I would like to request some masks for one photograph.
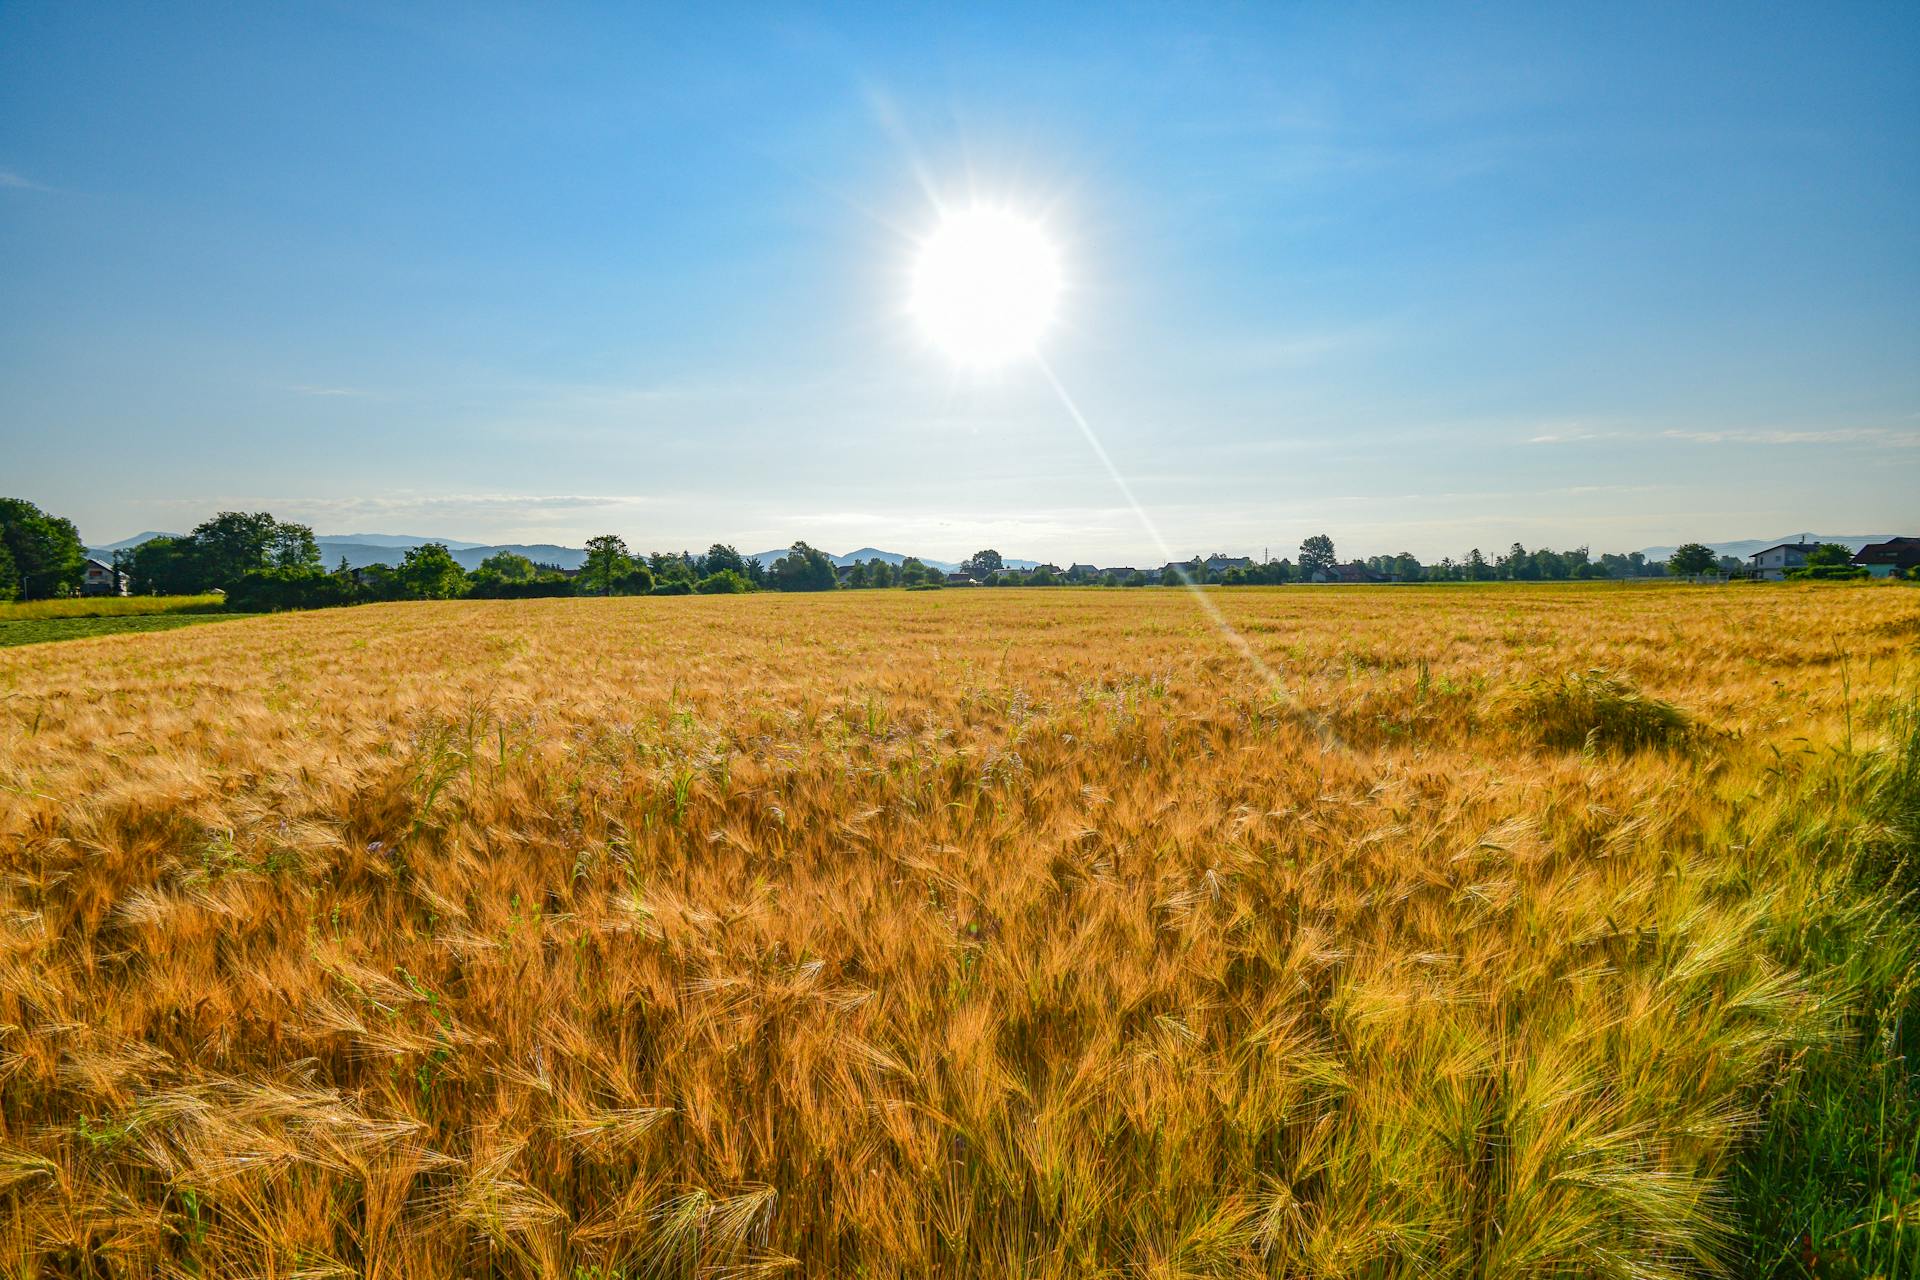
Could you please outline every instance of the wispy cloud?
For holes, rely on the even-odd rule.
[[[289,385],[286,390],[299,396],[318,397],[366,398],[373,396],[372,392],[358,388],[339,386]]]
[[[9,169],[0,169],[0,188],[35,191],[51,191],[50,187],[27,178],[16,171]]]
[[[1688,431],[1670,430],[1662,433],[1664,438],[1708,444],[1813,445],[1862,444],[1896,448],[1920,448],[1920,431],[1897,431],[1884,428],[1835,428],[1818,430],[1744,430]]]
[[[1557,445],[1606,440],[1667,440],[1712,445],[1726,444],[1772,446],[1819,445],[1825,446],[1860,445],[1888,448],[1920,448],[1920,432],[1873,427],[1851,427],[1812,429],[1782,429],[1746,428],[1646,431],[1594,430],[1573,427],[1546,431],[1528,437],[1527,444]]]
[[[1622,433],[1572,428],[1543,432],[1528,438],[1527,443],[1545,445],[1574,443],[1612,438],[1616,438]]]

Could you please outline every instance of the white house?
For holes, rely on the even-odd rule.
[[[84,561],[84,572],[80,587],[80,594],[87,596],[123,596],[129,594],[127,575],[110,564],[90,557]]]
[[[1781,544],[1758,551],[1748,558],[1755,578],[1772,581],[1783,581],[1788,570],[1805,566],[1808,555],[1818,547],[1819,543],[1800,542],[1789,544]]]

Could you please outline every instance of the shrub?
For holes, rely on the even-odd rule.
[[[522,599],[572,596],[576,593],[573,581],[562,577],[554,576],[525,581],[516,581],[500,579],[476,579],[468,593],[470,597],[490,599]]]
[[[649,594],[656,596],[671,596],[693,594],[694,586],[681,578],[661,582],[653,586]]]
[[[351,579],[308,566],[254,569],[243,573],[226,596],[226,607],[235,612],[259,612],[330,607],[355,603],[360,595]]]
[[[751,583],[739,573],[729,568],[711,574],[699,581],[694,589],[698,594],[743,594],[752,590]]]
[[[1870,572],[1866,568],[1844,564],[1838,565],[1828,564],[1810,565],[1806,567],[1787,570],[1786,577],[1793,580],[1856,580],[1871,577]]]
[[[1594,746],[1631,751],[1651,747],[1672,747],[1684,744],[1695,731],[1689,716],[1673,704],[1643,695],[1626,680],[1595,668],[1584,672],[1569,672],[1558,678],[1542,676],[1518,682],[1497,699],[1496,712],[1500,720],[1550,746],[1574,750]]]

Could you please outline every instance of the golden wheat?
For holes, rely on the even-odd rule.
[[[1763,1090],[1803,1047],[1839,1033],[1844,998],[1778,960],[1781,924],[1836,886],[1808,824],[1859,822],[1848,781],[1920,674],[1920,594],[1904,589],[1604,587],[1215,592],[1219,608],[1286,685],[1269,689],[1179,591],[1028,591],[396,604],[0,651],[0,1270],[24,1275],[371,1276],[1684,1276],[1723,1256],[1738,1224],[1721,1188]]]

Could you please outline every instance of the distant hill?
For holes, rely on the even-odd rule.
[[[323,545],[330,541],[342,543],[405,549],[437,541],[449,548],[450,552],[484,547],[486,544],[435,537],[411,535],[356,534],[328,535],[315,539]]]
[[[826,553],[836,567],[878,559],[897,566],[909,557],[905,554],[881,550],[873,547],[864,547],[842,555]],[[917,556],[921,562],[931,568],[950,573],[958,570],[959,564],[924,556]],[[1014,558],[1003,558],[1004,567],[1015,569],[1033,569],[1041,562]],[[787,554],[788,548],[756,553],[763,564],[770,567],[775,561]]]
[[[585,561],[585,550],[549,544],[502,544],[446,543],[453,557],[464,569],[473,570],[485,559],[499,551],[522,555],[536,563],[571,569],[581,568]],[[349,568],[362,568],[377,564],[398,566],[408,549],[437,539],[424,539],[374,544],[342,536],[317,537],[324,566],[332,570],[344,556]]]
[[[1707,544],[1716,554],[1744,559],[1759,551],[1782,544],[1795,542],[1836,543],[1848,546],[1850,550],[1857,551],[1866,544],[1884,541],[1896,535],[1888,534],[1852,535],[1826,535],[1810,533],[1799,533],[1763,539],[1748,539]],[[1642,549],[1642,554],[1649,560],[1665,561],[1676,550],[1676,546],[1657,546]]]
[[[486,558],[496,553],[507,552],[521,555],[537,564],[553,566],[566,569],[577,569],[585,566],[586,550],[549,544],[502,544],[487,546],[471,546],[453,550],[453,558],[468,570],[476,568]]]
[[[351,569],[379,564],[398,565],[406,550],[431,542],[442,542],[461,566],[471,571],[493,553],[504,551],[522,555],[537,563],[575,570],[585,565],[585,550],[549,544],[486,544],[428,536],[359,533],[315,536],[325,568],[334,569],[343,557]],[[869,546],[841,555],[826,553],[836,567],[878,559],[897,566],[909,556]],[[90,554],[106,560],[115,551],[129,549],[156,537],[177,537],[182,535],[148,531],[119,541],[88,549]],[[957,572],[959,564],[921,555],[921,562],[941,572]],[[1039,561],[1006,557],[1005,567],[1024,570],[1038,567]],[[768,568],[789,550],[784,548],[758,553],[758,557]]]
[[[115,542],[87,548],[88,554],[104,559],[115,551],[128,550],[158,537],[178,537],[182,535],[157,531],[146,531]]]
[[[585,551],[551,544],[486,544],[413,535],[354,534],[315,536],[324,568],[335,569],[343,558],[351,569],[380,564],[398,566],[406,550],[431,542],[442,542],[464,569],[472,570],[489,556],[501,550],[522,555],[537,563],[575,570],[585,563]],[[88,548],[88,554],[105,561],[115,552],[134,548],[156,537],[178,537],[183,535],[148,531],[111,543]]]

